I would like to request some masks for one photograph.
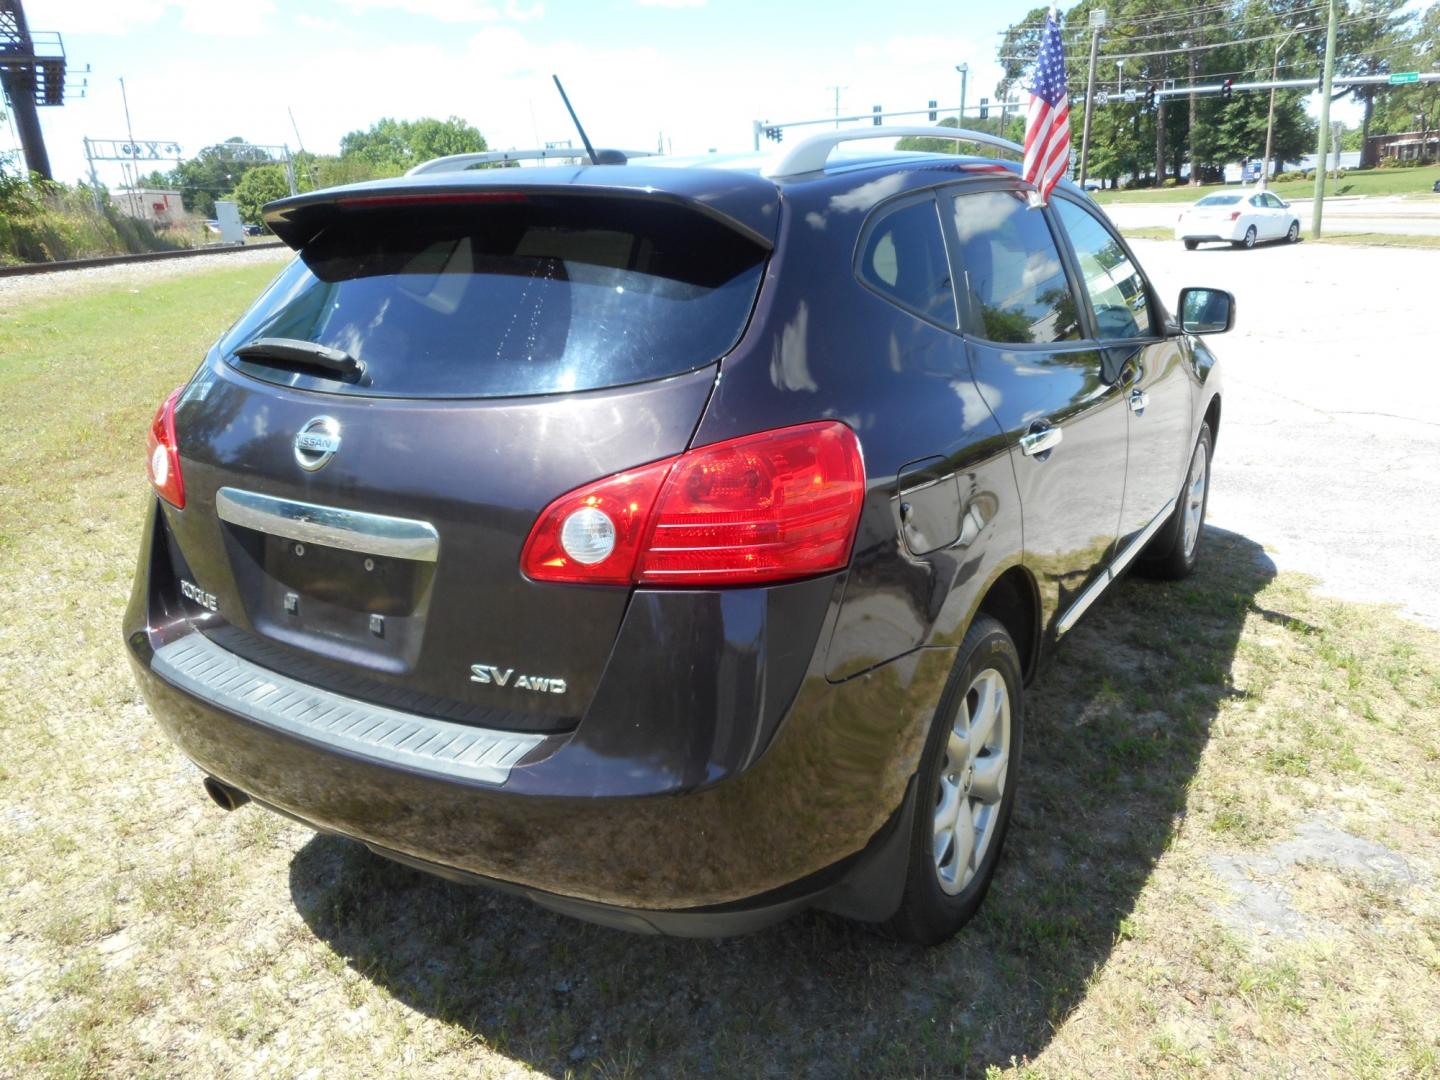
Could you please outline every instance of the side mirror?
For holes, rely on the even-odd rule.
[[[1282,208],[1288,209],[1291,205],[1288,201],[1280,200]]]
[[[1181,330],[1185,333],[1195,335],[1222,333],[1233,329],[1235,314],[1235,301],[1232,294],[1223,290],[1208,288],[1186,288],[1181,290],[1179,301],[1179,314]]]

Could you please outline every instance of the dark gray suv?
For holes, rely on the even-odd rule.
[[[1026,681],[1108,584],[1134,561],[1175,578],[1196,562],[1221,403],[1216,361],[1197,335],[1230,328],[1234,301],[1219,290],[1186,290],[1172,319],[1122,239],[1088,197],[1067,183],[1039,210],[1012,162],[896,151],[831,158],[850,139],[921,134],[1019,148],[953,129],[870,129],[816,136],[775,159],[465,170],[471,159],[428,166],[422,175],[302,195],[267,207],[267,223],[298,255],[159,409],[150,434],[151,508],[124,630],[137,678],[154,713],[227,809],[251,800],[433,873],[516,891],[559,910],[630,930],[733,934],[817,905],[932,943],[950,935],[978,908],[994,872],[1018,785]]]

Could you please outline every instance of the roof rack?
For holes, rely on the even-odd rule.
[[[586,159],[588,156],[583,148],[547,148],[537,149],[490,151],[458,154],[431,159],[414,166],[406,172],[406,176],[445,172],[460,171],[479,165],[527,160],[538,160],[542,161]],[[618,151],[627,158],[657,156],[655,151]]]
[[[916,137],[947,139],[995,147],[1023,155],[1024,147],[990,134],[942,126],[871,126],[828,131],[807,138],[792,147],[763,170],[765,175],[773,179],[780,179],[823,170],[832,151],[841,143],[866,139]]]

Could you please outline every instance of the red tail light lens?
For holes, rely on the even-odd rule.
[[[185,493],[178,452],[174,414],[175,407],[184,386],[177,388],[166,398],[157,411],[149,430],[147,446],[147,466],[150,480],[157,494],[178,509],[184,509]]]
[[[541,515],[522,552],[521,567],[532,580],[702,587],[779,581],[842,569],[848,563],[864,496],[864,472],[858,439],[848,427],[836,421],[785,428],[714,444],[591,484],[556,500]]]
[[[1238,211],[1229,214],[1229,220],[1233,222],[1239,219],[1241,215],[1242,214]]]

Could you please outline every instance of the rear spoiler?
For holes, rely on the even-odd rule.
[[[377,181],[308,193],[268,203],[263,209],[264,222],[279,239],[293,249],[299,250],[325,229],[358,213],[448,203],[459,207],[554,197],[657,201],[683,207],[726,226],[767,251],[774,249],[779,217],[779,192],[773,181],[740,171],[628,165],[493,169],[428,174]]]

